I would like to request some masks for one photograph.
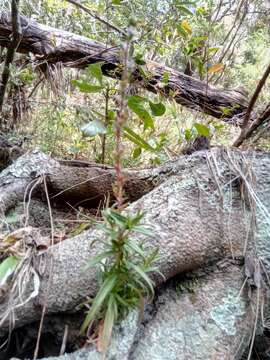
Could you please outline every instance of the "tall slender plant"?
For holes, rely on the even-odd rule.
[[[101,281],[100,288],[96,296],[91,303],[91,307],[81,327],[81,331],[90,333],[93,326],[99,322],[99,340],[100,348],[105,355],[110,342],[112,331],[114,324],[132,308],[140,307],[144,302],[144,298],[150,299],[154,293],[154,285],[148,274],[159,270],[153,265],[157,259],[158,253],[158,248],[151,252],[146,251],[143,245],[133,239],[136,233],[140,233],[146,235],[152,234],[147,228],[143,227],[140,223],[144,215],[143,213],[131,214],[124,212],[125,203],[124,184],[125,179],[122,164],[122,143],[123,129],[127,120],[128,113],[127,106],[127,90],[132,69],[131,47],[133,34],[133,28],[134,24],[131,21],[126,38],[123,44],[123,66],[118,99],[118,109],[115,124],[115,138],[116,142],[115,159],[116,181],[114,187],[114,193],[116,200],[116,204],[111,208],[107,208],[102,212],[104,222],[98,226],[103,230],[106,236],[103,252],[95,257],[87,266],[95,266],[99,265],[101,273],[100,276]]]

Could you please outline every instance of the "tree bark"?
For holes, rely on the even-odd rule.
[[[154,236],[136,238],[136,241],[143,241],[147,249],[159,248],[161,258],[157,265],[167,280],[179,273],[190,271],[225,258],[243,257],[246,250],[252,250],[256,243],[257,255],[262,259],[268,271],[270,262],[270,253],[268,237],[268,212],[270,208],[269,183],[270,158],[268,154],[258,153],[252,154],[213,148],[211,151],[202,151],[189,156],[184,156],[157,169],[144,170],[143,178],[158,184],[154,189],[129,206],[126,211],[135,212],[139,210],[146,212],[144,219],[145,224],[151,227]],[[8,327],[9,316],[15,312],[16,321],[15,326],[21,326],[39,318],[42,307],[46,301],[48,314],[74,310],[87,296],[93,297],[97,290],[96,269],[87,271],[83,270],[89,259],[93,258],[102,248],[101,240],[105,237],[100,230],[92,229],[50,248],[45,253],[34,255],[35,269],[44,268],[43,272],[39,271],[40,285],[38,295],[19,307],[21,299],[10,296],[4,297],[0,306],[0,318],[5,320],[1,326],[0,334],[4,334]],[[57,168],[61,171],[61,165],[54,160],[39,154],[38,161],[32,161],[25,155],[18,159],[16,163],[1,173],[1,201],[4,193],[10,192],[11,202],[6,194],[6,203],[10,205],[16,196],[23,196],[24,190],[17,191],[19,182],[26,188],[29,183],[29,174],[36,177],[44,174],[49,177],[54,174]],[[29,281],[23,299],[33,291],[33,281]],[[37,238],[36,232],[27,232],[24,239],[25,243],[29,243],[29,237]],[[160,276],[153,276],[157,285],[164,281]],[[250,226],[256,214],[256,229]],[[49,265],[52,260],[53,270]]]
[[[133,72],[133,81],[136,81],[142,87],[152,92],[161,94],[169,98],[173,98],[178,103],[189,108],[211,115],[215,117],[235,124],[240,123],[248,104],[247,100],[240,92],[219,89],[170,68],[149,60],[147,63],[144,70],[147,74],[147,79],[144,78],[138,68]],[[104,63],[102,67],[104,74],[116,78],[121,77],[121,60],[119,46],[113,46],[109,47],[99,42],[62,30],[57,29],[37,23],[24,17],[21,17],[22,32],[23,34],[20,45],[17,50],[24,53],[30,52],[36,55],[40,64],[55,64],[60,62],[65,66],[83,68],[89,64],[102,61]],[[10,44],[10,36],[12,29],[10,15],[3,11],[0,15],[0,45],[6,47]],[[164,85],[162,81],[165,74],[168,75],[168,83]]]

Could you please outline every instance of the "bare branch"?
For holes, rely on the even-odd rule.
[[[19,0],[12,0],[11,8],[12,20],[12,39],[9,45],[6,56],[4,66],[3,72],[2,73],[2,77],[0,85],[0,112],[2,112],[3,102],[4,104],[4,98],[8,81],[10,74],[10,65],[12,64],[16,50],[21,38],[20,20],[19,11],[18,13]]]
[[[99,21],[108,27],[116,31],[124,36],[127,36],[127,33],[123,30],[110,23],[106,20],[102,18],[98,15],[83,5],[79,3],[75,0],[66,0],[67,2],[72,4],[76,6],[87,13],[88,14],[95,19]]]
[[[260,93],[270,73],[270,64],[269,64],[262,77],[258,84],[252,97],[249,103],[244,119],[243,123],[242,130],[239,137],[236,140],[233,145],[234,146],[239,147],[247,137],[247,134],[249,134],[252,127],[252,124],[249,130],[248,128],[248,124],[251,116],[251,113],[257,100]],[[253,129],[251,133],[254,131]]]

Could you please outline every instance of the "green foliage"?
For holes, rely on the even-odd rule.
[[[200,135],[208,137],[210,136],[210,131],[208,127],[204,125],[199,123],[195,123],[194,126],[198,133]]]
[[[159,102],[161,103],[154,103],[150,101],[149,102],[149,103],[153,116],[163,116],[165,114],[166,110],[166,108],[163,103]]]
[[[103,77],[102,68],[103,62],[98,62],[100,63],[91,64],[88,66],[88,70],[89,74],[97,80],[102,87],[103,83]]]
[[[17,257],[13,256],[10,256],[4,260],[0,263],[0,286],[3,286],[6,282],[8,278],[15,270],[19,262],[19,260]]]
[[[88,267],[94,267],[99,266],[101,273],[101,286],[96,296],[92,302],[91,307],[81,327],[81,331],[85,332],[87,328],[91,327],[94,321],[102,320],[101,332],[99,336],[102,349],[105,353],[108,347],[113,326],[120,319],[127,314],[129,310],[140,306],[144,297],[150,299],[154,293],[153,283],[148,274],[158,271],[154,264],[158,258],[158,250],[149,252],[144,249],[143,244],[139,244],[134,238],[135,233],[139,233],[147,236],[151,235],[151,231],[140,224],[144,214],[140,213],[133,215],[120,213],[113,208],[108,208],[103,211],[104,223],[99,225],[105,234],[107,239],[104,242],[104,251],[89,262]]]
[[[103,90],[103,86],[90,84],[87,82],[83,80],[72,80],[72,84],[77,87],[78,87],[81,92],[88,93],[97,93]]]
[[[144,129],[150,128],[154,129],[154,123],[152,118],[148,111],[146,109],[144,105],[144,102],[148,101],[144,98],[139,96],[130,96],[128,100],[128,105],[131,110],[144,122]]]
[[[136,145],[142,149],[146,150],[147,151],[154,152],[157,150],[154,148],[139,135],[134,132],[133,130],[128,127],[125,127],[124,130],[124,136],[131,141]]]

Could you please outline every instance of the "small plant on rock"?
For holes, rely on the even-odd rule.
[[[150,234],[149,230],[140,224],[144,214],[140,213],[133,215],[127,215],[121,214],[113,208],[108,208],[103,211],[104,223],[99,226],[108,237],[104,243],[104,251],[93,259],[87,266],[95,266],[99,265],[101,269],[101,286],[94,300],[81,328],[82,332],[91,327],[94,321],[100,320],[101,324],[99,334],[99,342],[101,350],[105,352],[108,347],[113,327],[117,320],[120,319],[127,314],[129,310],[140,307],[144,304],[144,298],[151,299],[154,293],[153,283],[148,274],[159,271],[154,265],[158,255],[158,250],[148,252],[131,237],[131,233],[140,233],[146,235]]]

